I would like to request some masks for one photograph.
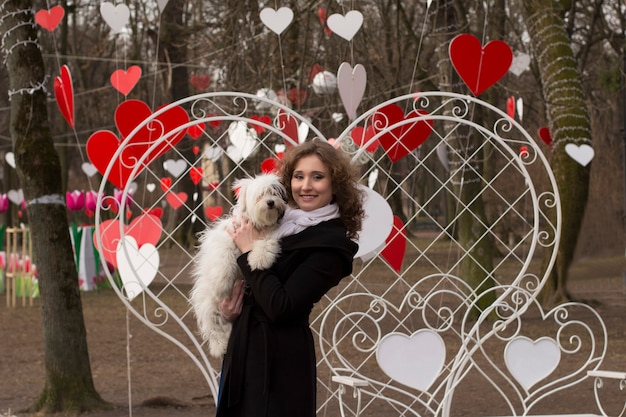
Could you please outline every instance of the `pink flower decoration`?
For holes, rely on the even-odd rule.
[[[66,202],[67,206],[70,211],[79,211],[83,209],[85,205],[85,196],[83,191],[75,190],[71,192],[66,192]]]
[[[118,208],[122,200],[123,193],[121,190],[115,189],[114,192],[114,199],[118,202]],[[130,206],[132,199],[132,194],[128,192],[128,195],[126,199],[126,207],[130,207]]]
[[[95,213],[98,194],[96,191],[90,190],[86,192],[85,193],[85,209],[90,211]]]
[[[7,194],[0,194],[0,213],[3,213],[7,211],[9,206],[9,200]]]
[[[8,264],[6,269],[10,272],[15,272],[18,270],[19,260],[18,255],[15,253],[11,253],[9,256]]]

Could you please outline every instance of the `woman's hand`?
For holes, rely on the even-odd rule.
[[[235,320],[240,314],[242,310],[243,299],[244,293],[244,281],[240,280],[234,284],[232,292],[230,297],[222,300],[220,304],[220,310],[222,315],[226,320],[231,322]]]
[[[235,219],[233,222],[233,230],[227,229],[228,233],[232,237],[234,242],[241,252],[244,253],[251,251],[255,241],[261,238],[263,234],[254,228],[249,220],[242,220],[240,221]]]

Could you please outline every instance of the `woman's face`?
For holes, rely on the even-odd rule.
[[[296,164],[291,180],[291,186],[293,199],[299,208],[305,211],[311,211],[325,206],[331,202],[333,196],[332,181],[329,170],[317,155],[310,155],[301,158]]]

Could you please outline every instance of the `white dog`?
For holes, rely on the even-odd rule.
[[[248,219],[256,229],[266,229],[265,237],[255,242],[247,259],[252,270],[267,269],[273,264],[280,251],[280,245],[271,232],[275,230],[286,208],[286,191],[275,174],[263,174],[255,177],[237,180],[233,188],[238,189],[237,202],[230,214],[202,233],[199,250],[195,257],[192,274],[194,282],[190,298],[202,337],[209,345],[209,351],[212,356],[219,357],[225,353],[231,330],[231,323],[225,320],[219,309],[220,302],[231,295],[234,283],[243,277],[235,260],[241,253],[228,233],[227,228],[233,229],[233,219]]]

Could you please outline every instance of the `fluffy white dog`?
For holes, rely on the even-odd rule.
[[[255,242],[252,250],[248,255],[248,262],[252,270],[269,268],[280,253],[280,245],[271,232],[275,230],[286,208],[286,191],[275,174],[263,174],[255,177],[237,180],[232,188],[238,189],[237,202],[228,216],[217,222],[201,234],[199,250],[195,257],[192,274],[194,282],[190,297],[201,335],[208,342],[210,355],[220,357],[225,353],[231,330],[231,323],[225,320],[219,309],[220,302],[231,295],[234,283],[243,278],[235,259],[241,254],[226,229],[233,229],[233,219],[248,219],[256,229],[266,229],[265,237]]]

